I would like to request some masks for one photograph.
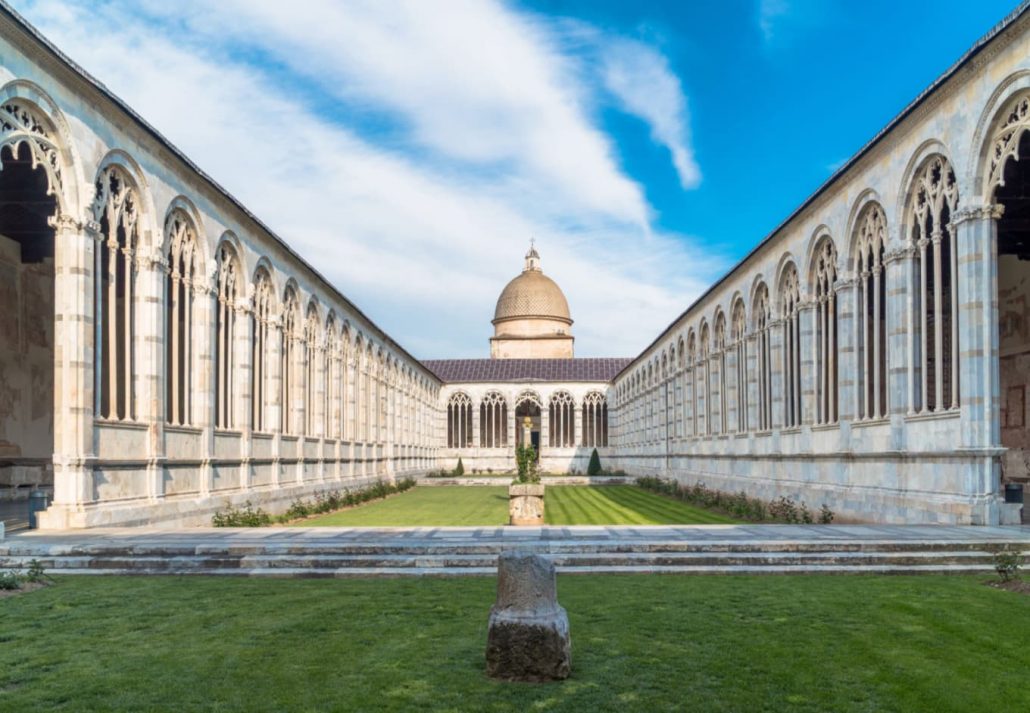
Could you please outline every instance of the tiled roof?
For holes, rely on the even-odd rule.
[[[628,358],[575,358],[571,359],[472,359],[426,360],[421,363],[446,383],[537,381],[558,382],[574,382],[579,381],[608,382],[633,360]]]

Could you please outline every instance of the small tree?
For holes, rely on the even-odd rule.
[[[592,476],[599,475],[602,469],[598,452],[596,448],[594,448],[591,454],[587,470],[587,475]]]
[[[516,462],[518,474],[516,480],[517,483],[536,483],[540,482],[540,477],[536,461],[536,453],[532,445],[527,444],[517,448],[516,453]]]
[[[465,471],[461,457],[460,456],[454,471],[454,476],[463,476]]]

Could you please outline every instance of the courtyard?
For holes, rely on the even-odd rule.
[[[452,526],[500,526],[508,522],[508,498],[506,486],[448,486],[418,487],[386,499],[322,516],[299,521],[293,524],[307,527],[330,526],[348,527],[357,526],[395,527]],[[547,487],[545,517],[547,525],[664,525],[727,524],[735,521],[729,518],[628,485],[584,486],[551,486]]]

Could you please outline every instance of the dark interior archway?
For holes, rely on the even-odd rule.
[[[33,167],[29,146],[23,142],[0,149],[0,310],[0,504],[6,520],[11,520],[12,502],[22,501],[34,487],[53,488],[52,460],[54,448],[54,231],[48,222],[58,208],[55,197],[48,194],[48,178],[42,166]]]
[[[1024,133],[1019,143],[1018,160],[1009,159],[1004,168],[1004,185],[997,188],[994,201],[1005,208],[997,226],[998,244],[998,284],[1000,403],[1001,442],[1008,449],[1003,460],[1003,479],[1007,481],[1030,482],[1030,425],[1028,421],[1027,392],[1030,381],[1030,133]]]

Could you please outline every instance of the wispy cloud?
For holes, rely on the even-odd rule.
[[[667,59],[653,48],[640,42],[628,40],[617,40],[606,43],[604,54],[604,81],[606,86],[619,100],[626,111],[638,116],[648,123],[653,139],[669,150],[682,187],[688,189],[697,187],[701,180],[701,171],[695,159],[690,139],[688,106],[680,80],[671,70]]]
[[[405,346],[421,357],[485,356],[494,301],[502,286],[518,270],[529,236],[539,238],[546,271],[561,283],[571,302],[580,355],[634,354],[724,266],[719,259],[697,260],[692,238],[655,231],[641,186],[618,166],[612,138],[601,131],[590,112],[600,81],[584,81],[579,63],[542,19],[490,1],[332,3],[322,0],[286,4],[272,0],[177,3],[73,0],[32,0],[19,8],[66,52],[102,80],[256,212]],[[656,139],[667,145],[686,170],[691,166],[685,102],[680,113],[668,96],[671,73],[664,67],[663,107],[647,115]]]
[[[787,15],[790,8],[788,0],[759,0],[758,7],[758,23],[766,42],[771,42],[775,37],[779,21]]]

